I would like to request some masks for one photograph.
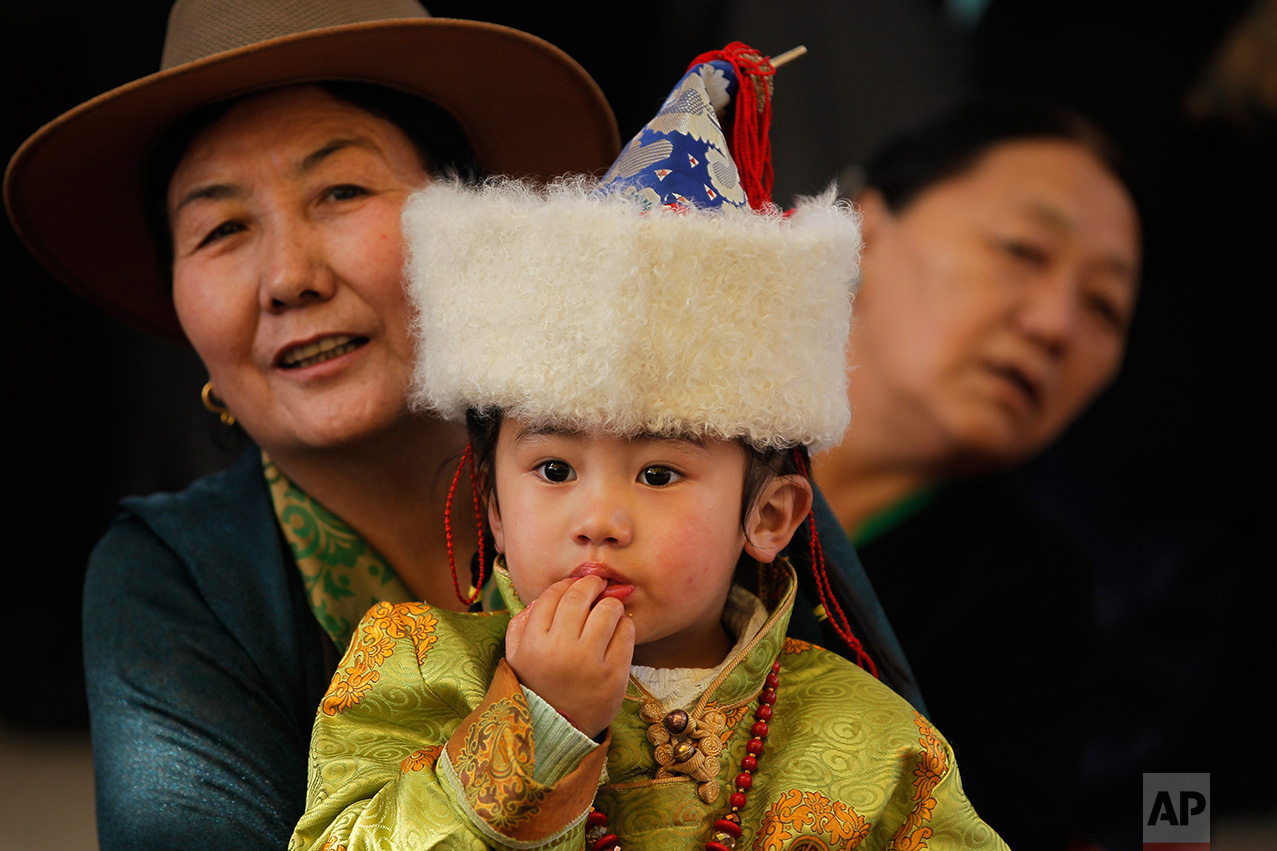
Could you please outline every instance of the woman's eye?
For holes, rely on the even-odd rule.
[[[1000,249],[1013,259],[1036,266],[1044,265],[1049,261],[1048,253],[1045,249],[1033,243],[1017,239],[1005,239],[999,242]]]
[[[368,191],[363,187],[356,185],[338,185],[327,190],[326,196],[329,200],[340,201],[350,200],[368,194]]]
[[[535,468],[536,473],[547,482],[560,483],[575,479],[575,472],[569,463],[559,460],[550,460],[542,463]]]
[[[245,229],[242,223],[235,221],[226,221],[212,229],[201,241],[198,247],[202,247],[239,232]]]
[[[681,474],[668,467],[657,465],[652,465],[644,469],[640,474],[639,478],[642,483],[654,487],[664,487],[682,478]]]
[[[1123,330],[1126,326],[1126,320],[1124,314],[1113,301],[1106,297],[1095,295],[1085,296],[1087,308],[1105,324],[1117,330]]]

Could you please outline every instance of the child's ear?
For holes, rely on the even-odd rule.
[[[810,482],[806,477],[797,475],[775,477],[766,487],[750,513],[745,528],[746,536],[745,553],[761,563],[771,563],[789,542],[810,511],[813,498]]]
[[[489,494],[486,500],[489,527],[493,536],[497,552],[503,554],[504,552],[504,545],[503,528],[498,504],[494,494]]]

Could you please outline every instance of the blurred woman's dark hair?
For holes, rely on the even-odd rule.
[[[1075,143],[1087,149],[1116,178],[1139,205],[1136,181],[1129,163],[1113,140],[1090,119],[1060,104],[1039,99],[986,97],[962,104],[895,137],[870,158],[865,166],[863,187],[878,190],[890,211],[898,214],[927,189],[944,180],[958,176],[974,166],[980,157],[999,144],[1033,140],[1055,140]]]

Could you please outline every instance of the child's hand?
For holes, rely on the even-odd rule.
[[[586,735],[593,738],[606,729],[619,711],[626,690],[634,648],[635,630],[620,601],[610,598],[598,599],[608,584],[598,576],[587,576],[576,579],[564,579],[550,586],[526,609],[510,621],[506,638],[506,659],[522,683],[567,717]]]

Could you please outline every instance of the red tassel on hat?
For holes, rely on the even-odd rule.
[[[746,44],[736,41],[719,50],[701,54],[688,66],[688,70],[710,61],[719,60],[729,62],[737,72],[738,88],[734,101],[734,113],[728,141],[729,151],[738,168],[741,183],[753,210],[760,210],[772,203],[773,171],[769,132],[772,112],[773,75],[775,71],[770,59]]]

